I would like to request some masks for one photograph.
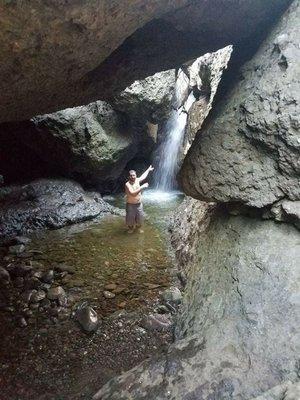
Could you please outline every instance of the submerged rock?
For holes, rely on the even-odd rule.
[[[110,299],[115,298],[116,294],[111,292],[107,290],[106,289],[103,293],[103,294],[106,299]]]
[[[72,266],[68,265],[64,263],[59,263],[54,266],[55,271],[62,272],[66,272],[70,274],[74,274],[75,272],[75,268]]]
[[[143,327],[151,331],[167,331],[171,329],[173,323],[171,319],[168,315],[156,314],[151,314],[144,318],[143,324],[142,322]]]
[[[51,284],[53,282],[54,278],[54,271],[52,270],[50,270],[46,272],[41,276],[41,280],[45,283]]]
[[[9,249],[9,253],[14,255],[18,255],[25,251],[25,246],[22,244],[17,244],[19,245],[10,246]]]
[[[51,300],[55,300],[59,298],[60,296],[64,296],[65,295],[65,291],[61,286],[57,286],[57,287],[50,288],[47,293],[47,298]]]
[[[45,299],[46,298],[46,294],[45,291],[41,290],[39,290],[32,294],[31,298],[30,296],[30,301],[34,303],[37,303]]]
[[[167,289],[163,292],[162,292],[161,296],[164,302],[178,305],[179,304],[181,303],[182,299],[182,295],[180,290],[176,287],[169,287],[171,288]]]

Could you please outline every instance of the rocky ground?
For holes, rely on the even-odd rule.
[[[87,258],[81,258],[79,262],[70,263],[70,256],[75,262],[76,248],[63,248],[61,253],[57,253],[55,247],[59,246],[60,231],[52,231],[51,235],[58,238],[54,244],[37,247],[39,242],[47,242],[47,233],[36,233],[33,237],[15,236],[2,243],[0,267],[0,325],[1,347],[0,382],[1,392],[5,399],[50,399],[90,399],[99,386],[106,383],[110,379],[149,358],[166,351],[167,347],[173,340],[174,317],[182,297],[179,289],[175,287],[167,288],[173,283],[171,279],[157,271],[153,280],[151,273],[152,259],[162,263],[165,257],[157,259],[156,248],[149,248],[149,257],[145,254],[143,268],[147,271],[140,276],[134,268],[135,282],[129,283],[121,271],[118,277],[113,258],[106,262],[107,276],[105,270],[97,268],[101,275],[96,278]],[[99,223],[88,222],[65,229],[66,233],[78,230],[83,235],[92,226],[92,233],[96,234]],[[109,237],[107,243],[113,245],[109,228],[104,229],[104,234]],[[66,258],[67,262],[54,262],[54,256]],[[101,239],[97,237],[92,242],[90,235],[86,242],[93,245]],[[120,230],[119,217],[114,218],[118,231]],[[105,252],[106,244],[101,241],[101,247]],[[77,266],[83,263],[83,271]],[[91,253],[92,246],[84,256]],[[84,236],[80,236],[79,241],[83,241]],[[132,275],[128,269],[128,279]],[[66,235],[64,241],[69,242]]]

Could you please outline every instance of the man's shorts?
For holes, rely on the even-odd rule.
[[[128,226],[141,225],[143,222],[144,215],[143,211],[143,207],[142,203],[136,204],[134,204],[126,203],[126,225]]]

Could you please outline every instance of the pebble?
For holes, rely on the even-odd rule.
[[[79,308],[76,312],[75,317],[83,329],[87,332],[91,332],[95,331],[98,327],[99,323],[98,316],[96,312],[92,307],[88,306],[83,306],[85,307]]]
[[[18,325],[21,327],[26,327],[28,325],[26,319],[24,317],[20,317],[19,319],[18,317]]]
[[[160,287],[162,285],[150,283],[143,283],[144,286],[149,289],[155,289]]]
[[[114,294],[119,294],[125,291],[126,291],[126,287],[120,286],[115,289],[113,291]]]
[[[115,290],[117,288],[117,284],[113,283],[111,283],[106,285],[105,284],[105,289],[109,291],[111,290]]]
[[[46,298],[46,294],[43,290],[39,290],[37,291],[31,296],[30,301],[34,303],[38,303],[39,302]]]
[[[54,271],[52,270],[50,270],[46,272],[42,275],[41,279],[44,283],[48,283],[49,284],[53,282],[54,278]]]
[[[156,314],[150,314],[144,319],[143,324],[144,328],[149,329],[147,330],[167,331],[171,329],[172,323],[171,319],[166,315]]]
[[[46,283],[42,283],[40,286],[40,290],[41,289],[47,292],[51,287],[51,284]]]
[[[67,294],[60,294],[57,299],[58,300],[58,304],[63,307],[66,307],[68,303],[68,299],[66,295]]]
[[[8,281],[10,280],[10,276],[8,271],[4,268],[2,267],[0,267],[0,280],[3,281]]]
[[[70,274],[74,274],[75,272],[75,268],[66,264],[62,263],[59,263],[54,266],[55,271],[60,272],[66,272]]]
[[[161,295],[162,299],[167,303],[173,303],[177,305],[181,303],[182,299],[182,295],[180,290],[176,287],[173,286],[168,289],[165,290]]]
[[[19,245],[14,245],[9,247],[9,253],[14,255],[18,255],[25,251],[25,245],[23,244],[17,244]]]
[[[39,304],[37,303],[32,303],[29,305],[30,309],[35,310],[39,308]]]
[[[52,300],[56,300],[61,295],[65,295],[65,290],[60,286],[56,286],[58,287],[54,287],[50,288],[47,294],[48,299]]]
[[[106,290],[106,291],[103,292],[104,297],[107,299],[111,299],[115,297],[116,295],[116,294]]]
[[[169,310],[167,306],[163,305],[158,305],[156,310],[157,310],[158,313],[163,314],[168,314],[169,312]]]
[[[44,306],[44,309],[46,309],[50,307],[51,306],[51,302],[48,298],[44,298],[41,302],[42,303],[40,303],[43,308]]]
[[[35,278],[41,279],[43,275],[42,271],[36,271],[34,272],[33,272],[31,276]]]
[[[38,291],[34,289],[30,290],[27,290],[21,294],[21,296],[22,300],[26,303],[29,303],[31,301],[31,297]]]
[[[28,318],[32,317],[33,313],[32,310],[28,309],[30,308],[25,308],[27,309],[22,310],[22,315],[23,313],[24,317]]]
[[[38,289],[42,284],[39,279],[32,277],[30,279],[26,280],[26,287],[29,289]]]
[[[21,244],[25,245],[31,242],[31,239],[24,236],[17,236],[13,239],[13,243],[16,244]]]

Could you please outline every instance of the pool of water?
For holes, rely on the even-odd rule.
[[[31,235],[32,242],[28,245],[26,251],[34,262],[38,263],[40,269],[48,270],[52,268],[54,263],[63,262],[76,269],[73,275],[69,274],[56,283],[64,287],[70,300],[72,296],[71,309],[76,308],[78,303],[87,301],[96,311],[102,322],[96,333],[92,335],[83,333],[80,327],[71,318],[59,322],[49,321],[49,316],[42,311],[35,312],[25,328],[18,327],[14,318],[0,311],[1,360],[0,365],[0,398],[11,399],[77,400],[90,399],[95,392],[112,377],[131,368],[146,358],[165,350],[172,339],[171,333],[141,331],[141,321],[148,312],[153,312],[159,299],[159,292],[172,283],[173,260],[166,238],[166,230],[170,214],[182,200],[180,192],[164,195],[150,191],[144,194],[144,203],[147,216],[143,234],[136,233],[127,234],[123,216],[107,216],[101,219],[74,225],[57,230],[38,232]],[[106,199],[112,204],[125,208],[123,195]],[[114,288],[115,298],[107,299],[103,293],[107,285]],[[22,289],[11,288],[17,302]]]
[[[39,250],[35,258],[41,261],[45,269],[49,269],[55,263],[65,262],[75,268],[75,275],[69,275],[67,280],[62,282],[67,289],[76,293],[76,299],[86,300],[95,305],[98,310],[104,316],[121,308],[132,309],[143,305],[154,296],[164,287],[170,285],[170,272],[172,265],[172,258],[167,245],[165,234],[170,214],[180,203],[182,196],[179,192],[163,193],[149,190],[143,195],[143,200],[146,217],[143,233],[128,234],[124,222],[124,217],[116,216],[107,216],[98,221],[79,224],[57,230],[33,234],[29,250]],[[110,203],[121,208],[125,207],[124,195],[104,198]],[[116,285],[115,291],[116,296],[112,299],[106,299],[103,294],[106,285]]]

